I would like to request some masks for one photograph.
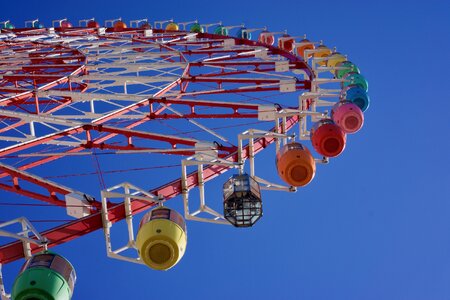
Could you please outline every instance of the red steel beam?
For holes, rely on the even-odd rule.
[[[196,74],[195,77],[216,78],[214,77],[228,76],[245,74],[249,74],[249,70],[240,70],[242,71],[224,72],[218,73],[200,74]],[[260,69],[256,68],[250,71],[253,72],[270,72],[275,71],[275,68],[268,68]]]
[[[170,137],[162,134],[157,134],[146,132],[137,131],[133,131],[128,129],[92,124],[82,125],[83,130],[88,131],[94,130],[99,132],[112,133],[116,135],[122,135],[126,138],[136,137],[139,138],[164,142],[171,144],[174,148],[178,144],[193,146],[197,143],[197,140],[188,139],[182,138],[178,138],[171,136]]]
[[[108,121],[112,118],[119,116],[127,112],[132,110],[137,107],[148,105],[148,102],[142,103],[137,103],[131,106],[119,110],[112,114],[97,121],[97,124],[101,124]],[[62,156],[52,156],[46,158],[35,161],[19,167],[20,170],[25,170],[47,163],[56,160]],[[36,145],[35,141],[31,141],[28,143],[23,143],[14,147],[8,149],[7,152],[3,151],[3,154],[0,150],[0,155],[7,155],[6,153],[10,154],[30,147],[29,143]],[[177,80],[160,91],[153,96],[157,97],[162,96],[169,90],[178,85],[179,80]],[[126,128],[130,129],[140,125],[145,122],[150,120],[146,117],[127,126]],[[111,133],[106,136],[98,139],[93,142],[99,144],[115,136],[115,133]],[[84,147],[79,147],[68,150],[66,153],[75,153],[81,151],[85,149]],[[163,107],[154,113],[157,114],[161,113],[166,109]],[[75,127],[77,128],[72,128],[72,130],[80,130],[81,127]],[[188,67],[183,74],[183,76],[187,74]],[[0,179],[6,175],[4,174],[0,174]],[[45,140],[49,136],[45,137],[40,138]]]
[[[187,92],[186,94],[190,96],[193,95],[205,95],[220,94],[224,94],[239,93],[237,94],[252,92],[273,91],[279,91],[279,87],[249,87],[251,88],[233,89],[224,90],[222,89],[206,91],[192,92]],[[296,88],[297,90],[301,90],[310,89],[311,85],[311,81],[297,81]]]
[[[219,61],[215,62],[215,61],[208,62],[203,62],[199,61],[201,62],[194,62],[190,63],[192,67],[193,66],[197,67],[206,66],[234,66],[259,66],[266,65],[273,66],[275,65],[275,61],[248,61],[242,62],[238,61],[234,62],[225,62]]]
[[[43,232],[40,234],[49,240],[48,248],[59,245],[99,229],[103,228],[101,212],[98,212],[91,215]],[[23,258],[23,245],[21,241],[17,241],[0,247],[0,263],[5,264]],[[166,200],[176,197],[182,193],[181,178],[149,191],[155,195],[162,195]],[[124,204],[122,203],[108,208],[109,220],[113,223],[117,222],[126,218]],[[227,171],[230,167],[222,166],[208,166],[203,169],[204,183]],[[148,209],[155,204],[137,200],[132,200],[131,205],[133,215]],[[254,150],[255,154],[261,151],[274,141],[274,138],[261,138],[254,141]],[[188,188],[191,189],[198,185],[198,173],[194,172],[187,175]],[[292,128],[298,121],[298,117],[291,117],[286,124],[286,130]],[[226,158],[229,162],[237,162],[238,156],[237,151]],[[248,158],[249,151],[248,145],[243,149],[242,158]],[[42,250],[35,245],[31,245],[32,253],[34,253]]]
[[[257,104],[239,103],[215,102],[213,101],[189,99],[185,99],[167,98],[164,97],[160,98],[150,98],[149,101],[151,103],[178,104],[182,105],[195,106],[195,107],[200,106],[211,107],[230,108],[234,110],[243,109],[254,110],[258,110],[258,105]]]
[[[58,245],[98,229],[102,228],[102,221],[100,213],[95,213],[89,216],[49,230],[43,233],[50,241],[50,247]],[[10,262],[23,257],[22,242],[15,242],[10,244],[0,247],[0,262],[5,263]],[[161,195],[169,199],[181,194],[181,180],[179,179],[151,191],[152,193]],[[203,171],[205,182],[214,178],[227,170],[227,167],[219,166],[206,166]],[[117,204],[109,209],[110,221],[115,222],[125,219],[125,212],[123,204]],[[268,145],[273,142],[273,138],[262,138],[255,141],[254,145],[254,149],[256,153],[260,151]],[[137,213],[150,207],[153,204],[145,203],[138,201],[132,201],[133,213]],[[277,90],[279,88],[256,88],[254,89],[239,89],[223,91],[219,91],[219,93],[245,92],[252,91]],[[197,171],[188,175],[188,187],[191,188],[197,186]],[[288,57],[292,61],[299,63],[299,60],[294,56],[275,49],[272,53],[278,53]],[[299,120],[295,117],[288,119],[286,130],[290,129]],[[38,165],[57,158],[51,157],[28,165],[27,168]],[[237,151],[227,157],[228,161],[237,161]],[[297,84],[297,88],[309,88],[310,83],[305,81],[302,86]],[[245,44],[255,45],[255,42],[242,40],[240,43]],[[248,156],[248,145],[243,152],[244,159]],[[219,38],[219,37],[209,34],[203,34],[203,37]],[[102,119],[102,123],[116,116],[112,115]],[[95,142],[100,142],[116,134],[111,134]],[[128,108],[124,110],[119,110],[119,115],[127,112],[131,109]],[[303,67],[307,73],[311,71],[304,63]],[[141,123],[146,121],[141,120],[134,123],[133,126]],[[76,152],[81,149],[75,148],[68,152]],[[37,247],[32,246],[34,252],[38,251]],[[239,58],[243,58],[244,56],[230,58],[232,59]]]
[[[188,114],[184,114],[181,116],[173,114],[166,114],[154,115],[156,116],[150,115],[151,120],[152,119],[184,119],[188,118],[193,119],[209,119],[213,118],[220,119],[229,119],[234,118],[232,119],[241,118],[257,118],[258,114],[251,113],[245,114],[241,113],[219,114],[210,114],[206,113],[204,114],[190,113]]]
[[[199,82],[206,82],[227,83],[244,83],[249,84],[247,83],[260,84],[273,84],[280,83],[280,79],[276,79],[250,78],[242,78],[238,77],[234,78],[229,78],[223,77],[219,78],[215,77],[199,76],[195,75],[197,76],[192,76],[184,78],[182,78],[182,81]]]

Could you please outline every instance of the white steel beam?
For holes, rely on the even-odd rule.
[[[178,79],[180,76],[132,76],[128,75],[124,76],[119,76],[109,75],[110,73],[107,75],[96,75],[98,74],[92,75],[85,75],[74,77],[70,77],[71,82],[83,82],[87,80],[113,81],[117,84],[132,83],[139,83],[146,84],[144,83],[165,82],[172,82]]]
[[[152,59],[156,58],[167,57],[180,56],[180,52],[174,51],[151,52],[135,52],[137,51],[129,52],[121,52],[119,47],[119,51],[115,51],[112,53],[88,53],[89,61],[95,61],[101,59],[133,59],[131,60],[140,59],[138,60],[147,59]],[[137,44],[136,48],[140,48]],[[130,49],[126,51],[131,51]]]
[[[126,68],[128,71],[132,72],[150,70],[158,70],[170,68],[182,68],[184,69],[187,65],[187,63],[179,62],[171,62],[163,63],[159,62],[151,63],[145,62],[147,63],[138,63],[127,61],[115,61],[117,62],[112,62],[96,64],[89,64],[85,67],[89,70],[96,70],[106,68]]]
[[[119,93],[112,94],[102,93],[89,93],[91,92],[84,93],[63,91],[53,90],[43,91],[38,92],[38,96],[41,97],[59,96],[60,97],[70,97],[73,102],[79,102],[97,100],[114,100],[131,101],[138,102],[152,97],[154,94],[138,95]]]

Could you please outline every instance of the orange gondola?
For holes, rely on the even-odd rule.
[[[306,185],[312,181],[315,175],[316,168],[314,159],[309,150],[302,144],[294,142],[287,144],[277,153],[276,160],[276,164],[279,176],[289,185],[298,187]]]

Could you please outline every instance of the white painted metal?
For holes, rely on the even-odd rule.
[[[21,231],[17,232],[12,232],[5,229],[0,229],[0,236],[7,237],[15,239],[22,241],[23,245],[23,250],[25,258],[30,258],[32,254],[31,253],[31,248],[30,244],[34,244],[42,247],[42,250],[46,250],[48,242],[46,238],[40,235],[40,234],[31,223],[29,220],[24,217],[20,217],[0,224],[0,228],[10,227],[19,224],[21,227]]]
[[[180,51],[167,49],[161,50],[161,45],[176,41],[187,46],[197,37],[194,33],[189,35],[174,33],[176,37],[168,39],[159,38],[144,45],[136,46],[128,40],[119,37],[113,41],[104,40],[96,36],[88,37],[60,37],[54,34],[43,34],[32,37],[16,38],[16,40],[38,40],[53,37],[53,41],[63,42],[81,50],[88,57],[85,67],[89,74],[77,75],[73,72],[64,76],[73,83],[87,83],[87,89],[84,93],[53,90],[45,90],[53,82],[36,90],[37,97],[57,101],[59,97],[68,97],[71,101],[66,107],[74,110],[74,115],[41,114],[22,114],[12,111],[2,112],[2,115],[19,119],[28,126],[26,130],[20,127],[16,129],[24,137],[8,136],[1,136],[0,139],[22,143],[39,140],[39,135],[34,128],[36,122],[51,128],[57,133],[64,125],[64,130],[104,120],[121,111],[127,112],[113,119],[124,119],[133,120],[145,118],[148,112],[133,108],[135,104],[144,104],[157,93],[180,78],[188,64]],[[340,89],[323,89],[324,84],[340,84],[344,79],[326,78],[312,79],[311,92],[299,96],[299,109],[278,109],[274,107],[262,105],[258,106],[258,119],[262,121],[274,121],[276,133],[253,129],[247,130],[238,136],[238,163],[233,163],[218,157],[217,147],[211,143],[195,140],[195,147],[172,149],[156,149],[137,151],[112,151],[117,154],[124,153],[148,153],[190,151],[196,151],[195,155],[182,161],[182,182],[185,219],[220,224],[229,224],[222,215],[207,205],[203,169],[205,165],[218,165],[236,169],[243,174],[245,162],[242,158],[244,142],[248,140],[250,175],[260,184],[262,189],[293,192],[296,188],[272,183],[255,175],[254,141],[259,138],[274,138],[277,153],[282,145],[295,138],[295,134],[286,133],[287,117],[299,116],[299,139],[309,139],[308,123],[330,116],[328,111],[320,111],[322,106],[330,106],[339,100]],[[108,256],[130,262],[142,263],[138,257],[126,255],[127,250],[136,249],[134,238],[131,198],[160,203],[161,199],[127,183],[122,184],[102,191],[102,215],[107,252]],[[239,68],[217,66],[213,63],[229,58],[250,55],[261,60],[272,62],[277,73],[288,72],[292,66],[285,57],[269,55],[267,47],[248,47],[236,44],[234,39],[226,38],[212,41],[227,50],[239,51],[234,54],[205,58],[201,60],[207,67],[235,71]],[[125,205],[128,234],[127,244],[114,250],[111,243],[111,227],[107,207],[107,198],[122,198]],[[277,83],[240,86],[240,90],[268,87],[276,87],[281,92],[296,92],[296,83],[299,78],[271,72],[269,78],[267,73],[255,71],[248,71],[253,76],[246,79],[250,83],[256,79],[277,78]],[[195,211],[191,212],[189,204],[189,192],[187,178],[187,167],[194,167],[198,170],[199,204]],[[306,59],[311,64],[314,74],[318,76],[327,72],[341,69],[318,66],[318,62],[325,62],[328,58],[314,58]],[[9,64],[25,64],[30,61],[28,53],[14,53],[3,57]],[[74,197],[73,203],[83,206],[70,214],[77,217],[86,215],[88,204],[78,197]],[[229,140],[210,128],[188,118],[191,123],[220,140]],[[43,153],[19,154],[23,156],[92,155],[87,151],[80,153]],[[75,147],[86,140],[73,138],[74,141],[60,140],[45,143]],[[205,91],[183,93],[183,98],[190,95],[197,96],[223,91],[219,88]],[[183,113],[174,107],[162,103],[158,105],[182,118]],[[114,105],[115,109],[101,112],[98,102]],[[141,89],[139,93],[128,94],[131,85],[138,85]],[[166,23],[174,20],[155,21],[155,28],[161,28]],[[176,91],[165,93],[165,97],[177,97],[181,94]],[[319,50],[307,50],[304,55],[308,57]],[[89,109],[79,107],[82,102],[89,102]],[[328,163],[328,158],[316,159],[317,163]],[[312,101],[310,108],[305,109],[307,99]],[[279,41],[290,39],[298,37],[279,37]],[[243,25],[227,26],[227,29],[243,27]],[[195,52],[208,54],[209,48]],[[111,25],[122,18],[106,21]],[[302,77],[309,80],[304,72],[298,72]],[[202,25],[207,28],[221,23]],[[134,24],[138,26],[142,20],[136,20]],[[184,27],[191,22],[179,23]],[[117,92],[117,88],[122,88],[124,92]],[[221,103],[213,100],[202,100],[217,103]],[[250,32],[258,29],[245,29]],[[177,59],[176,63],[168,58]],[[296,47],[303,44],[296,42]],[[136,53],[136,48],[143,52]],[[130,129],[130,133],[138,133]]]
[[[283,61],[276,61],[275,64],[275,72],[285,72],[289,71],[289,61],[285,60]]]
[[[295,79],[291,79],[289,80],[280,80],[280,92],[295,92],[296,90],[296,83]]]
[[[155,29],[159,28],[163,28],[163,24],[170,22],[173,22],[174,21],[173,18],[171,19],[158,21],[154,21],[154,27]]]
[[[120,21],[123,19],[120,17],[116,19],[106,20],[105,21],[105,27],[113,27],[115,22]]]
[[[89,200],[92,198],[88,196],[80,193],[70,193],[66,195],[65,196],[67,214],[77,219],[90,215],[91,211],[91,206]]]
[[[284,145],[288,140],[296,138],[294,134],[278,133],[270,131],[266,131],[254,129],[250,129],[238,135],[238,162],[243,166],[245,161],[242,158],[244,140],[248,140],[249,151],[248,155],[250,176],[254,178],[260,185],[261,189],[266,190],[295,192],[297,188],[290,186],[286,186],[270,182],[260,177],[256,176],[255,171],[255,165],[254,142],[255,139],[264,138],[274,138],[278,140],[276,141],[283,140]],[[275,148],[277,153],[279,150],[279,146]],[[241,168],[241,174],[243,171],[243,167]],[[279,121],[277,118],[277,124]]]
[[[10,294],[6,293],[6,290],[4,286],[4,283],[2,271],[2,265],[0,262],[0,294],[1,300],[10,300]]]
[[[230,225],[230,223],[224,218],[222,214],[216,211],[207,205],[204,193],[203,172],[204,165],[213,165],[224,166],[232,168],[240,168],[240,164],[221,159],[214,155],[211,156],[204,152],[202,152],[183,160],[181,169],[182,171],[181,181],[182,185],[182,194],[184,206],[184,215],[187,220],[191,220],[205,222],[209,223]],[[187,166],[196,166],[198,171],[198,185],[200,194],[198,207],[195,211],[191,213],[189,201],[189,190],[187,180]]]
[[[258,120],[263,121],[272,121],[276,119],[276,114],[277,110],[275,106],[260,105],[258,108]]]
[[[139,27],[139,24],[142,23],[147,23],[148,21],[148,19],[146,18],[142,19],[136,20],[131,20],[130,23],[130,27]]]
[[[87,27],[87,26],[90,21],[95,21],[95,18],[89,18],[91,19],[87,19],[79,20],[79,27]]]
[[[244,171],[244,167],[245,161],[242,157],[243,149],[243,141],[248,139],[249,151],[248,158],[249,162],[250,174],[260,185],[262,190],[266,190],[290,192],[295,192],[297,189],[291,186],[286,186],[270,182],[255,175],[254,144],[254,139],[267,137],[268,138],[282,138],[290,139],[295,137],[295,135],[290,135],[253,129],[244,132],[238,136],[238,162],[236,163],[221,159],[214,155],[209,155],[204,152],[200,152],[193,156],[182,161],[182,173],[181,178],[183,193],[182,191],[185,219],[190,220],[218,224],[223,224],[230,225],[230,223],[224,219],[223,215],[207,205],[205,195],[205,185],[203,181],[203,169],[204,165],[219,165],[237,169],[241,175]],[[199,199],[198,208],[193,212],[191,212],[189,200],[189,190],[187,180],[187,166],[197,166],[198,175]]]
[[[2,169],[6,169],[16,173],[22,174],[23,177],[28,178],[31,180],[33,180],[47,183],[52,186],[57,187],[63,190],[69,191],[72,193],[80,193],[81,195],[81,192],[75,190],[58,183],[56,183],[47,179],[41,177],[27,172],[13,167],[2,163],[0,163],[0,165]],[[25,219],[24,223],[29,222]],[[0,229],[2,227],[1,223],[0,225]]]
[[[208,32],[209,27],[214,26],[220,26],[222,25],[222,21],[215,23],[204,24],[202,25],[205,29],[205,32]]]
[[[61,24],[63,21],[67,21],[67,18],[62,18],[64,19],[54,20],[52,22],[52,27],[56,27],[55,24],[58,26],[61,26]]]
[[[125,182],[107,189],[101,192],[102,204],[102,217],[104,234],[106,245],[107,256],[115,259],[140,264],[144,264],[141,260],[137,252],[136,243],[134,233],[133,217],[131,205],[131,200],[133,199],[140,200],[152,203],[163,203],[164,199],[154,195],[127,182]],[[111,229],[113,224],[109,219],[108,207],[109,199],[123,199],[125,209],[128,238],[126,244],[116,249],[113,249],[112,240],[112,234]]]
[[[179,22],[178,23],[178,24],[181,30],[185,30],[187,29],[187,25],[191,24],[198,23],[198,20],[193,20],[195,21]]]

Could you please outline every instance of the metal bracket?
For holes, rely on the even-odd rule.
[[[146,18],[142,19],[136,20],[130,20],[130,27],[133,28],[138,28],[140,23],[143,23],[148,22],[148,19]]]
[[[223,47],[225,48],[229,48],[235,46],[235,41],[234,39],[226,38],[223,41]]]
[[[94,198],[86,194],[78,192],[73,192],[65,195],[66,207],[67,214],[78,219],[90,215],[92,206],[91,204]]]
[[[173,22],[174,21],[173,18],[171,19],[158,21],[154,21],[154,28],[157,29],[161,29],[163,28],[163,24],[170,22]]]
[[[0,262],[0,299],[3,300],[10,300],[11,295],[6,293],[6,291],[4,285],[3,277],[2,272],[2,265]]]
[[[64,19],[54,20],[52,22],[52,26],[54,29],[56,23],[58,25],[61,26],[61,24],[63,21],[67,21],[67,18],[62,18]]]
[[[321,119],[329,117],[329,111],[319,112],[317,111],[317,107],[332,107],[339,99],[340,94],[340,90],[320,89],[319,91],[313,92],[306,92],[302,94],[299,98],[299,107],[304,111],[308,111],[305,114],[311,117],[311,122],[315,122]],[[299,130],[299,138],[302,140],[307,140],[310,136],[310,132],[307,128],[307,119],[300,115]],[[322,98],[337,98],[337,101],[329,101]]]
[[[31,244],[34,244],[44,248],[42,249],[47,251],[47,246],[48,240],[40,234],[27,218],[21,217],[0,224],[0,236],[14,238],[22,241],[24,255],[26,259],[30,258],[32,254],[31,251]],[[0,262],[0,294],[1,300],[10,300],[10,294],[7,294],[4,285],[3,277],[2,272],[2,265]],[[12,232],[2,229],[3,228],[12,226],[17,224],[21,224],[21,231],[17,232]],[[30,233],[32,234],[30,237]]]
[[[35,20],[31,20],[25,21],[25,26],[26,28],[28,24],[30,26],[33,27],[36,22],[39,22],[39,19],[33,19]]]
[[[106,29],[105,27],[101,27],[97,29],[98,36],[99,35],[105,35],[106,33]]]
[[[122,18],[120,17],[116,19],[106,20],[105,21],[105,27],[108,27],[108,24],[110,24],[110,27],[113,27],[115,22],[118,21],[122,21]]]
[[[290,92],[295,92],[296,90],[296,83],[295,79],[283,79],[285,80],[280,80],[280,87],[279,91],[283,93]]]
[[[87,19],[79,20],[79,27],[87,27],[87,24],[91,21],[95,21],[95,18],[89,18],[91,19]]]
[[[208,165],[226,166],[232,168],[241,168],[240,164],[228,161],[217,157],[217,155],[211,155],[207,153],[200,153],[183,160],[182,161],[182,176],[181,180],[182,186],[182,194],[184,206],[184,215],[187,220],[192,220],[211,223],[231,225],[222,215],[222,214],[218,212],[206,205],[204,189],[203,166]],[[189,206],[189,190],[187,176],[187,166],[197,166],[198,173],[199,203],[199,208],[191,214]],[[209,216],[208,217],[200,216],[201,214]]]
[[[198,20],[194,20],[192,21],[182,22],[178,22],[178,24],[180,28],[180,29],[185,30],[186,30],[187,26],[187,25],[191,24],[198,23]]]
[[[286,118],[284,118],[282,124],[282,133],[252,129],[246,131],[238,135],[238,161],[241,167],[240,169],[240,173],[243,173],[244,161],[242,158],[243,148],[243,140],[249,140],[248,145],[248,152],[249,150],[248,158],[249,162],[250,176],[254,178],[260,185],[260,188],[264,190],[281,191],[290,192],[294,192],[297,190],[296,187],[290,186],[286,186],[270,182],[262,178],[255,175],[254,148],[254,138],[266,138],[268,137],[276,139],[276,152],[278,152],[280,148],[281,144],[281,139],[285,145],[290,139],[295,139],[295,134],[290,134],[284,133],[285,124]],[[275,122],[279,125],[279,119]]]
[[[289,71],[289,61],[287,60],[283,60],[285,61],[275,61],[275,72],[285,72]],[[292,83],[292,80],[291,81]],[[295,85],[295,82],[294,83]]]
[[[102,218],[107,254],[108,257],[124,261],[140,264],[144,264],[137,253],[136,243],[134,236],[133,217],[131,203],[131,199],[145,201],[153,203],[155,202],[162,203],[164,199],[154,195],[131,184],[126,182],[117,185],[102,191],[101,190],[102,206]],[[108,199],[112,198],[119,198],[124,200],[125,213],[128,232],[128,239],[125,245],[115,250],[112,249],[111,234],[111,228],[113,223],[109,220],[108,205]],[[131,249],[135,250],[137,256],[132,256],[125,252]]]
[[[205,24],[201,25],[205,28],[205,32],[208,32],[209,27],[214,26],[221,26],[222,24],[221,20],[220,22],[213,23],[207,24]]]
[[[29,244],[34,244],[43,247],[44,250],[47,250],[47,246],[48,240],[40,234],[27,218],[23,217],[20,217],[7,222],[1,223],[0,226],[0,236],[8,237],[16,239],[21,240],[23,244],[23,249],[25,258],[27,259],[31,257],[31,245]],[[16,224],[20,224],[22,228],[20,232],[15,233],[2,229],[1,228],[8,227]],[[30,233],[32,234],[30,238]]]

